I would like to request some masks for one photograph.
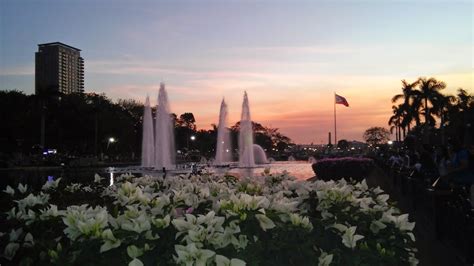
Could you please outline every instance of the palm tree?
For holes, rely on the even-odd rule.
[[[445,142],[445,125],[446,123],[449,119],[449,114],[451,110],[455,107],[454,104],[456,101],[456,97],[455,97],[451,95],[446,95],[438,99],[438,102],[437,109],[433,109],[433,113],[436,113],[440,118],[441,140],[441,141],[444,146]]]
[[[468,110],[470,106],[474,105],[474,96],[470,95],[467,91],[461,88],[459,88],[456,97],[456,104],[460,111],[464,111]]]
[[[422,77],[418,79],[419,85],[419,91],[415,91],[416,95],[415,96],[415,102],[423,107],[423,111],[425,118],[425,125],[435,125],[435,120],[433,116],[436,113],[431,111],[430,109],[436,110],[440,108],[439,105],[441,104],[443,96],[440,92],[442,89],[446,88],[446,83],[439,81],[432,77],[428,79],[426,77]]]
[[[407,82],[406,80],[402,80],[402,89],[403,93],[395,95],[392,99],[392,103],[395,103],[400,100],[404,100],[401,106],[399,104],[402,114],[403,112],[401,125],[404,131],[406,127],[410,132],[410,126],[414,119],[416,125],[420,125],[419,112],[419,105],[416,105],[416,87],[419,82],[418,80],[412,83]]]
[[[393,115],[390,118],[388,122],[388,125],[391,126],[390,129],[390,133],[394,134],[393,133],[394,129],[395,131],[396,141],[401,141],[401,134],[400,130],[402,119],[402,114],[403,116],[402,109],[403,104],[401,104],[397,106],[392,106]]]

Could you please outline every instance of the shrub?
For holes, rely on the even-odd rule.
[[[323,180],[327,181],[332,180],[338,180],[342,178],[351,179],[358,181],[360,181],[366,177],[374,167],[373,159],[365,158],[343,157],[345,158],[327,158],[316,161],[312,166],[314,172],[319,180]]]
[[[1,265],[177,265],[367,265],[397,265],[416,264],[413,229],[414,223],[408,222],[408,215],[399,215],[397,209],[388,202],[388,196],[379,188],[368,188],[366,182],[348,183],[344,180],[326,182],[322,181],[310,182],[296,180],[287,173],[273,174],[266,172],[262,177],[240,180],[212,175],[159,177],[123,175],[118,177],[114,185],[109,186],[97,175],[93,185],[75,184],[66,184],[60,180],[47,182],[41,191],[32,191],[30,187],[7,188],[4,192],[11,198],[7,214],[1,217],[6,225],[0,235],[0,248],[2,252]]]

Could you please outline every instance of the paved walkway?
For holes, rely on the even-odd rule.
[[[461,260],[454,249],[447,245],[435,239],[434,234],[419,216],[418,218],[415,212],[410,217],[411,220],[416,222],[414,233],[416,238],[416,246],[418,250],[417,257],[420,266],[455,266],[459,265],[462,266],[466,265]],[[398,202],[397,205],[403,213],[408,213],[409,209],[406,204],[397,194],[393,192],[392,183],[389,176],[387,176],[378,166],[377,168],[371,173],[367,179],[369,185],[381,186],[386,192],[390,194],[390,198]]]

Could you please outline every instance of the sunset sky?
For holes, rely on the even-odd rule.
[[[365,129],[372,126],[386,126],[391,112],[391,97],[401,91],[401,79],[413,81],[420,76],[432,76],[447,82],[449,94],[461,87],[472,93],[473,77],[473,1],[385,1],[381,0],[365,1],[233,1],[91,1],[44,1],[0,0],[0,90],[20,89],[28,94],[34,93],[34,55],[38,44],[59,41],[81,49],[85,62],[85,92],[106,93],[111,99],[130,98],[143,101],[148,93],[155,104],[160,81],[166,82],[172,111],[176,113],[193,112],[199,128],[209,128],[211,123],[217,123],[221,98],[225,97],[229,106],[231,124],[239,120],[243,91],[248,92],[253,120],[265,125],[278,128],[296,143],[327,143],[327,132],[333,131],[333,112],[334,92],[346,97],[351,107],[337,106],[339,139],[360,140]]]

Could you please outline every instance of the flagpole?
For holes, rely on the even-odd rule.
[[[337,134],[336,113],[336,94],[334,91],[334,145],[338,146],[337,145]]]

